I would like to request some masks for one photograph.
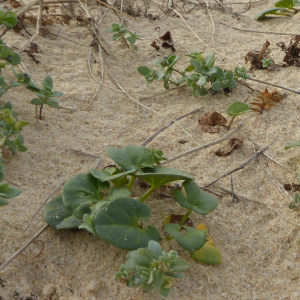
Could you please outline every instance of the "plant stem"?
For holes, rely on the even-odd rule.
[[[39,117],[40,120],[42,120],[42,115],[43,103],[40,108]]]
[[[189,210],[188,208],[188,210],[179,223],[180,226],[182,227],[185,223],[189,217],[189,216],[192,212],[193,211],[191,207]]]
[[[227,127],[228,132],[229,131],[234,120],[236,116],[233,116],[230,121],[228,126]]]
[[[120,35],[127,46],[127,48],[130,48],[125,38],[122,33],[119,32]]]
[[[134,177],[135,176],[131,175],[127,188],[129,190],[131,190],[134,182]]]
[[[156,188],[155,187],[151,187],[140,199],[141,202],[144,202]]]
[[[173,69],[173,70],[183,76],[185,75],[178,70],[174,68]]]

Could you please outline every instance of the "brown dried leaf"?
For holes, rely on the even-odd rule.
[[[172,43],[172,36],[170,32],[171,31],[167,31],[165,34],[158,38],[160,39],[167,42]]]
[[[207,115],[209,114],[204,115],[201,119],[198,120],[198,122],[201,126],[201,128],[204,132],[211,133],[215,133],[219,131],[220,126],[225,125],[227,121],[227,119],[225,118],[220,114],[216,112],[211,113],[213,114]]]
[[[253,102],[249,104],[254,105],[256,105],[260,107],[261,109],[260,111],[261,113],[264,108],[268,110],[271,108],[271,107],[276,105],[276,102],[279,102],[283,98],[282,94],[278,91],[276,89],[271,92],[269,92],[267,88],[266,88],[264,92],[259,92],[259,94],[257,97],[257,99],[253,99],[257,102]],[[253,110],[257,110],[252,108],[251,108]]]
[[[290,42],[289,46],[286,46],[284,42],[281,42],[277,43],[277,46],[281,47],[281,48],[286,54],[283,60],[287,65],[287,66],[291,66],[294,65],[300,67],[300,35],[296,35],[293,39],[290,40]]]
[[[243,144],[243,141],[237,138],[232,138],[232,140],[231,138],[229,142],[230,144],[230,148],[226,150],[219,150],[214,153],[218,156],[226,156],[232,153],[233,150],[236,149],[240,148]]]
[[[160,40],[154,40],[150,45],[156,49],[157,50],[161,49],[160,48],[157,44],[157,41],[160,42],[158,41]]]
[[[9,2],[12,7],[16,9],[17,8],[21,7],[22,6],[19,1],[15,0],[10,0]]]
[[[284,184],[284,186],[285,190],[290,191],[297,192],[295,191],[300,191],[300,186],[299,184],[295,184],[293,183],[291,184]]]
[[[246,54],[245,59],[246,64],[249,62],[251,65],[249,70],[256,68],[259,69],[264,69],[263,67],[263,63],[260,61],[263,59],[271,59],[274,64],[274,61],[270,58],[269,53],[270,55],[271,50],[269,49],[270,43],[269,41],[266,41],[262,47],[263,48],[259,51],[254,50],[250,51]]]

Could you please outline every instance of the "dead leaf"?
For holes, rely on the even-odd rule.
[[[156,49],[157,50],[161,49],[160,48],[157,44],[157,42],[158,42],[160,41],[156,39],[156,40],[153,41],[150,45]]]
[[[281,47],[281,48],[286,54],[283,60],[286,64],[286,66],[290,66],[294,65],[300,67],[300,35],[296,35],[293,39],[290,40],[290,42],[289,46],[286,46],[284,42],[281,42],[277,43],[277,46]]]
[[[258,106],[260,109],[260,110],[256,108],[250,108],[255,111],[259,111],[261,113],[263,109],[265,109],[269,110],[271,107],[276,105],[276,102],[279,102],[283,98],[282,94],[278,91],[276,89],[271,92],[269,92],[267,88],[266,88],[264,92],[259,92],[259,94],[257,97],[257,99],[252,99],[256,102],[249,103],[252,105]]]
[[[160,37],[159,38],[159,39],[165,41],[162,43],[162,47],[165,49],[171,49],[172,52],[176,52],[176,50],[174,46],[174,44],[171,33],[169,32],[171,31],[167,31],[165,34]]]
[[[300,191],[300,186],[299,184],[295,184],[293,183],[291,184],[284,184],[284,186],[285,190],[290,191],[297,192],[295,191]]]
[[[23,5],[19,4],[21,3],[16,0],[10,0],[9,2],[12,7],[16,9],[17,8],[21,7]]]
[[[263,67],[262,59],[270,59],[273,63],[274,65],[274,62],[269,55],[271,51],[269,48],[270,44],[269,40],[268,42],[267,40],[262,47],[260,51],[253,50],[248,52],[245,57],[245,60],[246,64],[249,63],[251,64],[249,70],[251,70],[255,68],[260,69],[267,69]]]
[[[225,118],[220,114],[216,112],[211,113],[213,114],[207,115],[209,114],[204,115],[201,119],[198,120],[199,125],[200,123],[201,128],[204,132],[211,133],[217,133],[219,130],[220,126],[225,125],[227,121],[227,119]]]
[[[226,156],[232,153],[233,150],[236,149],[240,148],[243,144],[243,141],[237,138],[234,138],[230,139],[230,148],[226,150],[219,150],[214,153],[218,156]]]

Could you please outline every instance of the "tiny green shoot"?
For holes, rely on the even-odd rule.
[[[249,105],[243,102],[235,101],[227,108],[226,113],[227,114],[232,117],[227,128],[227,130],[230,130],[232,124],[234,119],[238,116],[247,112],[251,111],[251,109]]]

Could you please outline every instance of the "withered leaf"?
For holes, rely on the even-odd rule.
[[[286,54],[283,60],[287,65],[287,66],[291,66],[294,65],[300,67],[300,35],[296,35],[293,39],[290,40],[290,42],[289,46],[286,46],[284,42],[281,42],[277,43],[277,46],[281,47],[281,48],[285,53]]]
[[[261,109],[259,110],[256,108],[250,108],[254,111],[257,111],[262,112],[263,109],[265,109],[269,110],[271,107],[276,105],[276,102],[279,102],[283,98],[282,94],[278,91],[276,89],[271,92],[269,92],[267,88],[266,88],[264,92],[259,92],[259,94],[257,97],[257,99],[253,99],[253,100],[256,101],[249,104],[257,106]]]
[[[204,132],[211,133],[217,133],[219,130],[220,126],[225,125],[227,121],[227,119],[225,118],[220,114],[216,112],[211,113],[210,115],[206,114],[201,118],[198,121],[199,125],[200,123],[201,128]]]
[[[19,1],[15,0],[10,0],[9,2],[12,7],[16,9],[17,8],[21,7],[22,6]]]
[[[270,44],[269,40],[268,42],[267,40],[262,47],[260,51],[253,50],[248,52],[245,57],[245,62],[247,63],[245,64],[250,63],[250,67],[249,70],[256,68],[259,69],[264,69],[263,66],[262,59],[270,59],[274,64],[274,62],[269,55],[271,51],[269,48]]]
[[[226,156],[230,154],[231,154],[234,149],[237,149],[241,147],[243,143],[243,141],[237,138],[232,138],[232,140],[231,138],[229,142],[230,144],[230,148],[226,150],[219,150],[214,153],[218,156]]]
[[[162,45],[163,48],[166,49],[170,48],[172,52],[176,52],[176,50],[173,44],[170,44],[166,42],[163,42]]]
[[[295,184],[294,183],[290,184],[284,184],[284,186],[285,190],[290,191],[294,191],[292,192],[299,191],[300,191],[300,186],[299,184]]]
[[[170,32],[171,31],[167,31],[165,34],[158,38],[165,41],[166,41],[170,43],[172,43],[172,36]]]
[[[151,44],[151,46],[155,48],[157,50],[161,49],[160,48],[157,44],[157,41],[160,42],[157,40],[154,40]]]

